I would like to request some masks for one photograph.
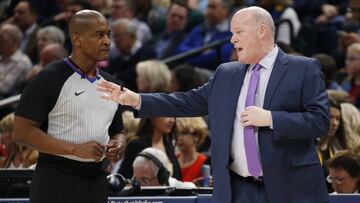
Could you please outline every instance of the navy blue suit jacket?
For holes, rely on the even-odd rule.
[[[314,139],[327,133],[329,122],[328,100],[322,75],[319,64],[315,59],[288,55],[280,50],[274,65],[265,94],[264,109],[271,110],[273,122],[273,129],[266,127],[259,128],[259,146],[266,193],[270,203],[319,203],[328,201],[328,193],[325,185],[324,176],[315,150]],[[238,98],[244,77],[248,66],[237,62],[221,64],[210,81],[202,87],[183,93],[161,94],[141,94],[142,104],[138,116],[196,116],[209,115],[212,140],[211,151],[214,182],[213,202],[231,202],[231,192],[237,192],[231,190],[229,171],[231,143],[233,132],[233,126]]]

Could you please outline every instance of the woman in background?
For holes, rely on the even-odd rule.
[[[167,157],[169,160],[170,165],[165,167],[171,172],[171,176],[181,181],[181,176],[180,167],[175,155],[174,146],[176,139],[176,133],[177,131],[175,123],[175,118],[169,117],[157,117],[155,118],[145,118],[141,119],[138,130],[137,134],[138,138],[133,140],[129,142],[125,150],[123,163],[120,167],[119,172],[121,174],[126,178],[132,178],[133,174],[132,164],[136,157],[139,152],[148,147],[153,147],[161,150],[166,153]]]
[[[197,149],[202,143],[205,139],[208,134],[208,127],[206,123],[202,117],[188,117],[184,118],[177,118],[177,125],[179,132],[177,139],[177,146],[179,150],[177,156],[181,169],[182,177],[182,181],[193,182],[198,185],[201,180],[203,179],[202,168],[204,164],[209,164],[209,158],[204,154],[198,152]]]

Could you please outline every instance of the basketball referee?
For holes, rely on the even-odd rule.
[[[124,137],[119,133],[123,127],[120,106],[102,99],[96,89],[96,84],[104,79],[113,81],[112,77],[96,67],[97,62],[107,59],[109,54],[110,38],[110,29],[104,16],[97,11],[83,10],[75,14],[69,22],[69,29],[73,51],[69,57],[51,64],[36,76],[26,88],[22,95],[15,114],[14,135],[17,143],[27,145],[34,148],[40,152],[30,191],[30,199],[32,203],[70,203],[74,202],[101,203],[107,202],[107,186],[106,175],[102,167],[102,160],[106,157],[111,160],[117,160],[123,147],[120,140]]]

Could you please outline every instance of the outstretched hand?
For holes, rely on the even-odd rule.
[[[106,81],[107,80],[103,80],[98,83],[97,90],[104,93],[104,94],[100,97],[104,99],[113,101],[122,105],[137,107],[140,103],[140,95],[124,87],[118,85],[114,83]]]

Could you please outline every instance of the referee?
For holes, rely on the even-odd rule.
[[[110,29],[104,16],[94,10],[82,10],[75,14],[69,22],[69,29],[73,51],[69,57],[51,64],[36,76],[26,88],[22,95],[15,114],[14,135],[16,142],[32,147],[40,152],[30,191],[30,199],[32,203],[76,203],[82,202],[91,203],[107,203],[107,186],[106,175],[102,167],[102,161],[105,157],[111,160],[116,161],[124,147],[121,144],[125,137],[119,133],[123,127],[120,106],[102,99],[96,89],[96,84],[103,79],[114,81],[112,77],[97,68],[96,63],[108,59],[110,43]]]

